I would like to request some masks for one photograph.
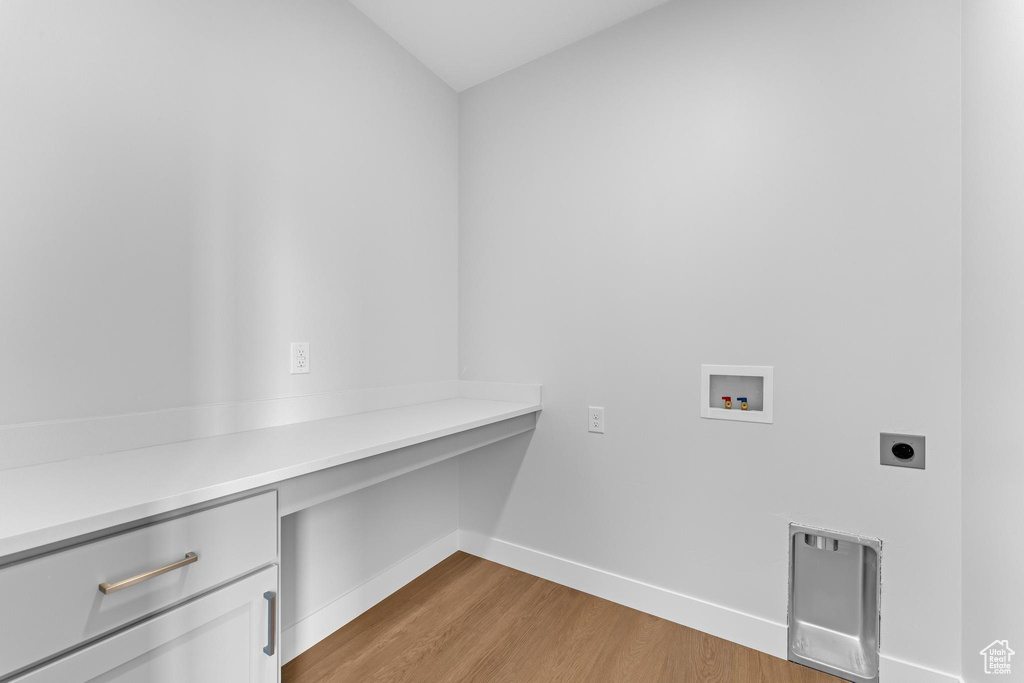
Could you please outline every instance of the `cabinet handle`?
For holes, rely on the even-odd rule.
[[[195,552],[188,552],[183,560],[178,561],[160,568],[149,571],[113,584],[105,582],[99,584],[99,590],[104,594],[110,594],[140,583],[160,575],[197,562],[199,558]]]
[[[274,656],[276,649],[276,624],[277,602],[277,596],[275,592],[268,591],[262,595],[268,602],[268,645],[263,648],[263,652],[269,656]]]

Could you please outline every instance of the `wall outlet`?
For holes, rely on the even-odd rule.
[[[310,372],[309,367],[309,342],[292,343],[290,357],[290,370],[291,374],[307,374]]]
[[[925,469],[925,459],[926,453],[925,448],[926,440],[925,436],[915,435],[905,435],[889,433],[881,433],[880,438],[880,464],[891,466],[919,469]]]
[[[595,407],[591,406],[588,410],[588,431],[594,433],[599,433],[603,434],[605,431],[605,416],[603,407]]]

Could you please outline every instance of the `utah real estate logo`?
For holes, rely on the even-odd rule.
[[[1007,640],[996,640],[980,652],[984,659],[984,674],[1011,674],[1011,658],[1015,653],[1009,646]]]

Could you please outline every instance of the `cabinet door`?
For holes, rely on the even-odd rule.
[[[200,595],[274,561],[277,554],[277,493],[269,492],[82,544],[0,569],[0,678],[112,633]],[[107,594],[100,593],[100,583],[113,583],[183,560],[189,552],[197,555],[195,562],[122,590]]]
[[[278,571],[276,566],[263,570],[184,605],[159,615],[95,643],[15,679],[17,683],[277,683],[279,670],[276,646],[276,602]]]

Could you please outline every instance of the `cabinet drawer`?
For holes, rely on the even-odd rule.
[[[76,646],[274,561],[277,555],[277,492],[271,492],[84,544],[0,569],[0,595],[4,596],[0,619],[0,677]],[[182,566],[104,595],[99,586],[105,582],[115,589],[118,582],[177,563]],[[196,555],[195,561],[184,564],[188,552]]]
[[[270,605],[277,595],[277,567],[271,566],[247,577],[87,646],[14,679],[12,683],[176,683],[278,683],[278,656],[270,635],[276,628],[276,612]]]

